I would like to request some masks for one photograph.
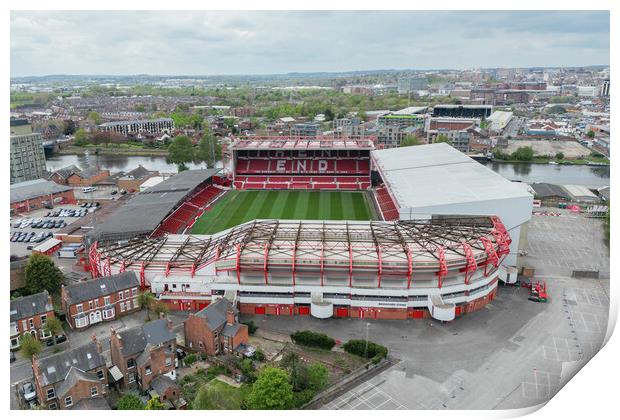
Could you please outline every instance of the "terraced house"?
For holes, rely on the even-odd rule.
[[[40,339],[44,339],[51,336],[45,333],[44,326],[48,318],[54,317],[54,311],[52,302],[48,292],[44,291],[33,295],[16,298],[10,302],[10,348],[15,349],[19,347],[19,337],[23,334],[30,334]]]
[[[125,272],[111,276],[102,277],[68,286],[63,286],[61,293],[62,307],[66,314],[66,320],[73,329],[83,329],[98,323],[115,319],[126,314],[134,312],[140,309],[138,301],[139,281],[134,272]]]
[[[107,393],[107,372],[106,361],[102,354],[101,344],[93,336],[93,342],[46,357],[40,359],[35,356],[32,363],[36,391],[38,400],[42,407],[49,409],[66,409],[95,408],[100,409],[109,408],[104,397]]]

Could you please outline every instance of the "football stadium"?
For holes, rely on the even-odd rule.
[[[235,302],[243,314],[400,319],[431,317],[445,321],[482,308],[496,296],[498,281],[513,282],[520,241],[525,241],[532,205],[531,194],[448,145],[438,144],[375,151],[372,141],[356,139],[252,138],[236,139],[228,149],[229,157],[225,169],[185,171],[137,195],[90,233],[89,268],[93,276],[107,276],[130,270],[138,274],[143,288],[148,288],[173,310],[200,310],[222,294]]]

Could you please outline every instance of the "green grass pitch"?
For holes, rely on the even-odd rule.
[[[192,228],[192,234],[210,234],[218,232],[254,219],[295,219],[318,220],[376,220],[376,215],[364,192],[300,191],[284,191],[280,190],[262,191],[242,191],[232,190],[219,200],[213,208],[199,219]]]

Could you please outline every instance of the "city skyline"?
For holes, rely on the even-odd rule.
[[[367,71],[382,69],[407,70],[531,67],[577,67],[595,65],[609,65],[609,13],[605,11],[578,12],[570,11],[493,11],[423,12],[419,11],[359,12],[348,11],[292,12],[45,12],[11,12],[11,77],[39,76],[59,74],[100,75],[261,75],[322,72],[329,73]],[[129,30],[111,30],[121,27]]]

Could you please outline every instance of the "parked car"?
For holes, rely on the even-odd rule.
[[[63,334],[61,334],[56,336],[56,344],[59,344],[64,342],[67,341],[67,337]],[[54,345],[54,339],[52,338],[50,338],[46,343],[47,346],[50,347]]]
[[[34,387],[32,383],[28,382],[22,385],[22,387],[23,395],[26,402],[33,401],[36,397],[36,392]]]
[[[117,190],[111,191],[110,195],[111,194],[112,195],[115,195],[119,192]]]
[[[127,191],[123,189],[121,189],[120,192],[121,195],[123,195],[127,194]]]
[[[11,363],[15,361],[16,359],[15,353],[12,351],[10,351],[10,361]]]

